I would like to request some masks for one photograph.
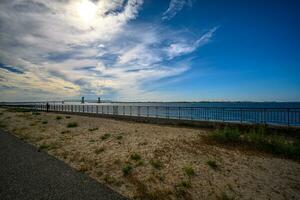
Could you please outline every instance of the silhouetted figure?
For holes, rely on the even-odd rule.
[[[46,103],[46,107],[47,113],[49,110],[49,108],[50,106],[48,102]]]
[[[101,103],[101,100],[99,96],[98,99],[98,103]]]
[[[81,102],[83,105],[84,101],[84,97],[83,96]]]

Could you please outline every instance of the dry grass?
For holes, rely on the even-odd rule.
[[[270,154],[243,151],[236,148],[226,148],[221,145],[209,144],[205,139],[208,134],[205,130],[163,126],[139,123],[133,123],[108,119],[79,116],[60,115],[51,113],[44,113],[34,114],[17,110],[8,111],[0,108],[0,126],[19,137],[67,163],[74,168],[87,174],[98,181],[107,185],[121,194],[134,199],[168,199],[172,200],[179,199],[195,200],[204,199],[300,199],[300,163],[296,161],[275,157]],[[67,127],[70,122],[78,125],[71,128]],[[230,139],[236,140],[236,135],[230,135]]]

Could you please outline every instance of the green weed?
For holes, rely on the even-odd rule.
[[[141,160],[141,156],[139,154],[135,153],[133,153],[130,157],[131,159],[137,161]]]
[[[68,129],[69,128],[73,128],[78,126],[79,125],[75,122],[71,122],[67,124]]]
[[[133,168],[130,164],[126,164],[122,169],[123,175],[126,176],[127,176],[131,173]]]
[[[195,172],[192,166],[186,166],[184,169],[185,174],[189,176],[194,176],[195,174]]]
[[[215,160],[208,160],[207,163],[211,168],[216,169],[218,166]]]
[[[158,169],[158,170],[162,168],[162,163],[160,161],[156,160],[152,160],[154,159],[150,160],[150,164],[156,169]]]

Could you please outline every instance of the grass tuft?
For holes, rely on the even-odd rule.
[[[65,130],[61,131],[61,134],[65,134],[70,133],[70,130]]]
[[[61,120],[63,118],[60,116],[56,116],[56,120]]]
[[[71,118],[71,116],[67,116],[64,118],[69,119]]]
[[[122,169],[123,175],[126,176],[127,176],[131,173],[133,168],[130,164],[126,164]]]
[[[99,154],[105,151],[106,150],[102,147],[95,150],[96,155],[97,154]]]
[[[120,140],[124,137],[122,135],[118,135],[116,138],[118,140]]]
[[[38,151],[47,150],[51,149],[50,148],[50,145],[46,144],[42,144],[38,147]]]
[[[47,121],[43,121],[42,124],[47,124],[49,122]]]
[[[105,140],[109,138],[110,136],[111,135],[107,133],[101,136],[102,141],[103,140]]]
[[[131,159],[137,161],[141,160],[141,156],[139,154],[135,153],[133,153],[130,157]]]
[[[160,161],[156,160],[150,160],[150,164],[156,169],[160,170],[162,167],[162,163]]]
[[[195,172],[192,166],[186,166],[184,169],[185,174],[189,176],[194,176],[195,174]]]
[[[215,160],[208,160],[207,163],[211,168],[216,169],[218,166]]]
[[[223,192],[221,196],[221,200],[234,200],[234,198],[229,196],[224,192]]]
[[[90,132],[92,132],[98,130],[98,128],[92,128],[88,129]]]
[[[69,128],[73,128],[78,126],[79,125],[75,122],[71,122],[67,124],[68,129]]]
[[[191,199],[188,193],[187,189],[191,187],[191,182],[189,181],[181,181],[180,183],[175,185],[175,195],[180,199]]]

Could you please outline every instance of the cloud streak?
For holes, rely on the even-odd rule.
[[[192,0],[171,0],[169,4],[169,6],[167,10],[163,13],[162,20],[169,20],[173,18],[173,17],[177,15],[177,13],[181,11],[184,7],[185,6],[192,6]]]

